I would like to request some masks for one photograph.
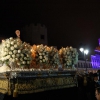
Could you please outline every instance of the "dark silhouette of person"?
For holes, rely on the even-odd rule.
[[[95,90],[95,96],[97,100],[100,100],[100,87],[97,87]]]
[[[92,81],[90,85],[89,83],[90,87],[89,90],[90,92],[91,100],[96,100],[95,93],[95,89],[98,87],[100,87],[99,81],[99,77],[97,73],[94,73],[93,76],[93,81]]]

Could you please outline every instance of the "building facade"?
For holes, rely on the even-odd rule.
[[[99,43],[99,46],[95,48],[97,49],[94,50],[95,54],[93,55],[91,55],[91,59],[92,67],[95,69],[100,69],[100,38],[98,39]]]
[[[100,39],[98,39],[99,43],[99,46],[97,47],[96,48],[94,51],[95,54],[93,55],[91,55],[91,61],[78,60],[78,63],[74,66],[78,69],[76,70],[82,70],[87,71],[85,70],[90,71],[94,71],[94,72],[98,70],[100,70]]]
[[[31,24],[29,25],[28,25],[22,28],[21,31],[22,36],[22,40],[27,42],[33,45],[34,44],[38,45],[41,44],[48,45],[47,32],[47,27],[46,29],[45,25],[37,24],[38,25]]]

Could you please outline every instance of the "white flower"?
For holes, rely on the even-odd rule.
[[[42,55],[40,52],[39,55]]]
[[[29,57],[31,55],[28,54],[25,56]]]
[[[24,54],[21,54],[22,57],[24,57]]]
[[[3,56],[7,55],[8,53],[7,52],[3,52]]]
[[[21,50],[18,50],[18,53],[21,53]]]
[[[14,58],[16,59],[17,62],[18,60],[18,58]]]
[[[14,50],[13,53],[16,54],[17,52],[17,50]]]
[[[43,62],[45,62],[45,59],[43,59]]]
[[[1,60],[4,61],[4,57],[2,57]]]
[[[12,62],[15,62],[15,59],[12,59]]]
[[[14,41],[11,41],[11,45],[15,44],[14,43]]]
[[[27,60],[27,57],[24,57],[24,60]]]
[[[14,48],[17,48],[18,47],[16,43],[14,46]]]
[[[25,60],[24,62],[23,60],[22,64],[26,64]]]
[[[42,55],[45,55],[44,51]]]
[[[13,53],[12,57],[15,58],[15,55]]]
[[[7,44],[8,49],[10,46],[10,44]]]
[[[6,39],[6,43],[9,44],[10,42],[10,40],[8,39]]]
[[[40,59],[42,59],[42,56],[39,56]]]
[[[17,43],[18,47],[20,44],[18,41]]]
[[[7,55],[7,59],[10,59],[11,56],[9,55]]]
[[[7,47],[6,49],[5,47],[5,51],[8,51]]]
[[[20,66],[21,65],[18,61],[17,64],[18,65]]]
[[[40,60],[40,63],[42,63],[42,60]]]
[[[13,50],[14,50],[14,47],[12,45],[10,49]]]
[[[9,53],[10,55],[13,54],[11,51]]]
[[[11,40],[13,40],[13,37],[8,38]]]
[[[10,58],[9,61],[12,61],[12,58]]]

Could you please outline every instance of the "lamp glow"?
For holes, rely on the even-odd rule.
[[[83,52],[85,50],[82,48],[80,48],[80,51]]]
[[[87,55],[89,52],[89,50],[82,48],[80,48],[80,51]]]
[[[89,51],[88,50],[84,50],[84,53],[87,55]]]
[[[84,55],[85,64],[86,70],[86,74],[87,72],[87,67],[86,60],[87,62],[86,56],[89,52],[89,50],[82,48],[80,48],[80,50]]]

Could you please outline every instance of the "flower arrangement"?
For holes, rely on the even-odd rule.
[[[21,51],[20,54],[19,58],[21,59],[17,60],[17,64],[20,66],[26,67],[24,66],[28,67],[27,66],[29,67],[32,60],[31,53],[31,48],[30,44],[29,44],[25,42],[21,45],[20,50]]]
[[[70,47],[72,59],[72,65],[73,65],[77,64],[78,60],[78,53],[76,48]]]
[[[33,62],[35,62],[35,64],[40,66],[44,66],[48,64],[48,53],[47,46],[45,46],[43,44],[39,45],[35,46],[37,45],[33,45],[31,52],[32,51]]]
[[[17,67],[22,68],[33,66],[38,66],[38,68],[44,67],[45,68],[49,68],[47,67],[52,68],[50,67],[54,68],[57,67],[61,64],[65,67],[69,68],[76,64],[78,61],[78,53],[76,49],[77,48],[69,47],[63,48],[63,47],[59,50],[58,50],[54,47],[53,46],[49,47],[45,45],[41,44],[42,45],[35,45],[31,46],[31,45],[25,42],[22,42],[20,38],[20,32],[18,29],[16,32],[17,38],[10,37],[10,38],[3,40],[2,39],[2,43],[0,45],[0,66],[4,65],[5,63],[11,67],[12,68],[13,66],[13,68]]]
[[[30,53],[31,47],[28,43],[24,42],[21,41],[20,38],[16,38],[10,37],[10,38],[3,40],[2,41],[1,46],[0,61],[4,62],[2,63],[7,63],[9,66],[11,62],[16,63],[16,65],[20,67],[21,66],[25,67],[23,66],[29,66],[31,61],[31,51]]]
[[[53,67],[57,67],[59,64],[60,58],[59,60],[59,55],[58,51],[55,47],[51,46],[50,48],[49,46],[49,65]]]
[[[78,62],[78,53],[76,49],[77,48],[69,47],[64,48],[62,47],[59,51],[60,58],[61,64],[62,62],[63,66],[69,68],[70,67],[74,67],[72,66]]]

